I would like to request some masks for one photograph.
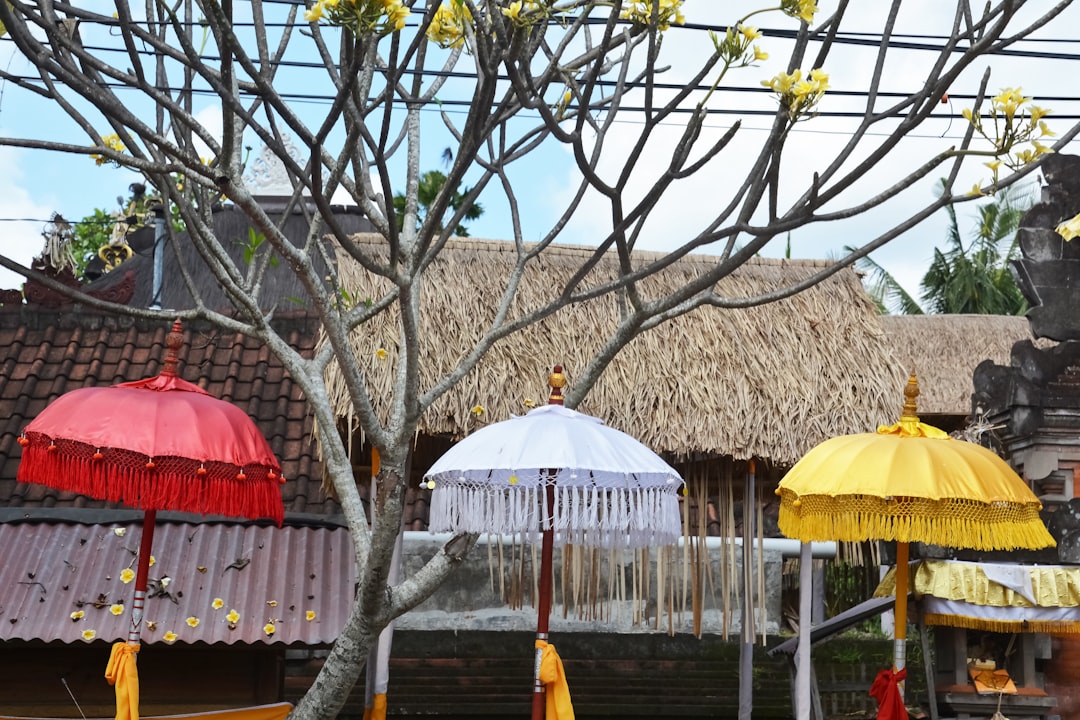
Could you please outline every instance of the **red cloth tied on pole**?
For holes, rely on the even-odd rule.
[[[906,677],[906,667],[897,671],[890,669],[886,669],[879,672],[869,690],[868,694],[876,699],[879,707],[877,716],[878,720],[906,720],[907,712],[899,686]]]

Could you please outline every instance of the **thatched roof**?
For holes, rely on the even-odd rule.
[[[1009,366],[1011,349],[1018,340],[1033,339],[1028,319],[1018,316],[972,315],[911,315],[907,316],[883,316],[881,320],[894,353],[905,369],[916,373],[919,383],[920,394],[917,401],[920,414],[929,415],[933,414],[966,416],[970,414],[973,390],[973,371],[978,364],[988,359],[999,365]]]
[[[903,369],[894,361],[874,308],[854,271],[843,270],[817,286],[790,299],[746,310],[700,308],[635,338],[618,356],[578,408],[632,435],[653,449],[683,458],[699,453],[771,460],[779,465],[791,465],[816,444],[833,435],[866,431],[895,420],[902,403]],[[423,416],[421,433],[460,437],[481,425],[526,412],[528,402],[543,403],[547,397],[546,381],[552,364],[563,363],[570,383],[614,327],[619,312],[617,298],[609,296],[561,310],[546,320],[498,343],[477,367]],[[453,369],[490,320],[515,256],[511,243],[461,239],[452,241],[429,269],[424,279],[421,366],[424,388]],[[527,272],[511,316],[548,301],[593,249],[558,245],[544,252]],[[354,333],[354,347],[369,373],[374,398],[389,397],[398,338],[395,313],[386,313]],[[753,259],[718,285],[726,297],[748,296],[790,284],[826,266],[824,261]],[[688,256],[644,285],[646,296],[681,287],[712,264],[712,257]],[[342,282],[354,298],[379,298],[385,286],[352,260],[339,260]],[[339,375],[332,368],[329,379],[340,416],[350,415],[350,404]],[[385,240],[371,235],[356,237],[373,254],[385,254]],[[605,258],[589,278],[613,275],[615,258]],[[634,259],[643,263],[659,256],[641,252]],[[470,412],[477,404],[485,409],[479,419]],[[380,346],[390,353],[384,360],[376,357]]]

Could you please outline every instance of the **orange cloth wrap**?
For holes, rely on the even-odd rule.
[[[139,682],[135,656],[141,645],[118,642],[113,645],[109,661],[105,673],[105,677],[108,683],[115,686],[117,711],[115,720],[139,720]]]
[[[365,708],[363,720],[386,720],[387,714],[387,702],[385,693],[376,693],[373,698],[373,706]]]
[[[546,720],[574,720],[574,712],[562,662],[553,645],[541,640],[536,640],[535,647],[542,650],[539,677],[540,681],[545,685],[546,709],[545,716]]]

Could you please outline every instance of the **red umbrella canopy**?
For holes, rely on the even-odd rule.
[[[156,377],[118,385],[74,390],[56,399],[26,427],[20,441],[24,451],[16,479],[129,505],[144,510],[172,510],[250,518],[270,518],[280,525],[283,518],[280,465],[251,418],[239,408],[176,376],[177,352],[182,343],[182,330],[178,320],[165,340],[169,350],[163,371]]]

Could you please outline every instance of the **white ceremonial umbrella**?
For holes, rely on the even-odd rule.
[[[448,532],[520,534],[531,541],[542,538],[537,641],[546,645],[551,601],[551,559],[555,537],[562,543],[608,548],[675,544],[682,534],[678,497],[684,482],[677,472],[639,441],[596,418],[563,407],[561,389],[566,383],[561,367],[556,365],[549,381],[552,390],[548,405],[537,407],[525,415],[489,425],[464,438],[437,460],[424,477],[432,490],[429,527],[432,533]],[[533,720],[543,717],[544,688],[538,677],[542,651],[538,646],[533,705]]]

